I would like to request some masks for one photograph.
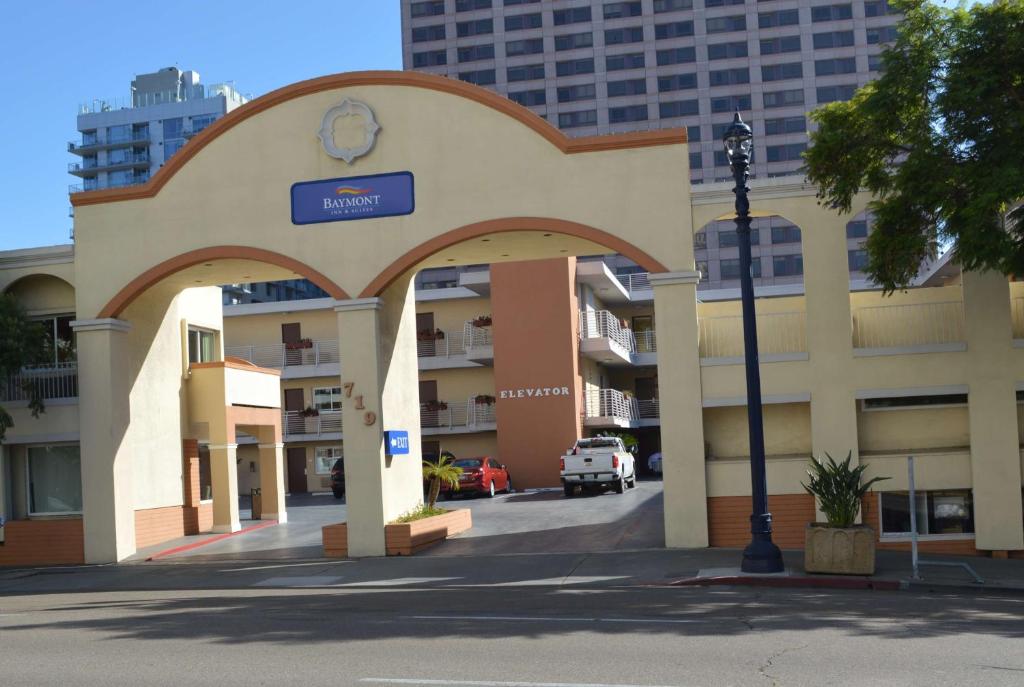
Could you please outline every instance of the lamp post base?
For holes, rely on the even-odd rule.
[[[741,567],[741,571],[747,573],[763,574],[784,572],[785,568],[780,549],[770,540],[756,538],[744,549]]]

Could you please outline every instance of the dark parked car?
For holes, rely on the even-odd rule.
[[[456,491],[446,485],[442,485],[442,494],[449,496],[460,494],[484,494],[491,498],[499,491],[505,493],[512,493],[512,481],[507,469],[495,459],[487,457],[455,459],[453,465],[463,470],[459,483],[459,489]]]
[[[333,495],[337,499],[342,499],[345,495],[345,484],[344,459],[338,458],[331,469],[331,486]]]

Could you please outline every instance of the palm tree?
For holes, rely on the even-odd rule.
[[[423,460],[423,472],[424,478],[430,481],[428,496],[428,505],[431,509],[435,507],[442,483],[446,484],[455,490],[459,489],[459,478],[462,473],[462,469],[453,465],[455,456],[448,452],[442,452],[436,463],[427,460]]]

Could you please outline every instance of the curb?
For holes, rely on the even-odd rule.
[[[235,532],[225,533],[209,537],[201,541],[186,544],[154,553],[144,559],[146,563],[175,554],[196,549],[211,544],[233,537],[241,535],[278,524],[277,520],[268,520],[252,526],[244,528]]]
[[[779,577],[738,576],[698,577],[684,578],[668,583],[670,587],[703,586],[743,586],[777,588],[802,588],[885,591],[896,591],[906,588],[902,582],[893,580],[875,580],[867,578],[840,578],[801,576]]]

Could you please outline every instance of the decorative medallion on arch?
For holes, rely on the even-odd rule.
[[[332,107],[324,114],[318,136],[326,153],[333,158],[340,159],[351,165],[356,158],[366,154],[373,148],[379,128],[372,110],[366,103],[346,98],[340,103]]]

